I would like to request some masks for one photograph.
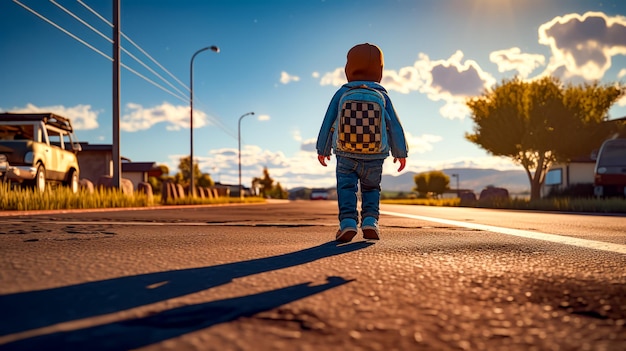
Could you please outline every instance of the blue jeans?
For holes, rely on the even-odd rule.
[[[379,218],[380,186],[384,159],[377,159],[369,160],[348,158],[337,156],[337,166],[336,171],[339,214],[339,221],[349,218],[359,222],[359,218],[357,208],[357,197],[358,185],[360,182],[361,192],[361,218],[370,217]]]

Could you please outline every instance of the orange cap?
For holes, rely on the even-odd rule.
[[[370,81],[381,82],[384,63],[384,59],[382,51],[378,46],[367,43],[354,46],[350,49],[347,55],[347,62],[345,68],[345,73],[349,82],[354,81]]]

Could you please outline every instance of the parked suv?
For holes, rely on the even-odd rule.
[[[594,178],[594,194],[599,197],[606,196],[626,196],[626,138],[620,139],[611,139],[604,142],[601,147],[597,155]]]
[[[79,167],[76,154],[80,151],[81,147],[73,133],[73,129],[68,119],[52,113],[34,113],[30,114],[10,113],[0,113],[0,176],[2,180],[21,183],[41,191],[45,190],[47,184],[52,182],[61,183],[67,186],[74,192],[78,192]]]

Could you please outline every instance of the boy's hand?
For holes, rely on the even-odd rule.
[[[328,156],[318,155],[318,160],[322,166],[327,167],[326,160],[330,160],[330,156]]]
[[[393,161],[393,163],[396,163],[398,160],[400,163],[400,165],[398,169],[398,172],[400,172],[405,168],[406,162],[406,158],[394,158]]]

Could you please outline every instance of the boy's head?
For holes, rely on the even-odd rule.
[[[367,43],[354,46],[350,49],[347,55],[347,62],[345,68],[345,73],[349,82],[354,81],[368,81],[381,82],[384,63],[383,52],[375,45]]]

